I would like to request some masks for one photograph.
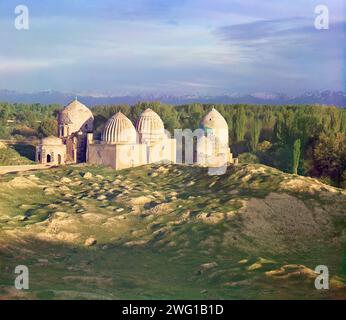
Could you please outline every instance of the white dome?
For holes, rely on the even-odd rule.
[[[118,112],[109,119],[106,124],[102,136],[102,141],[109,143],[136,143],[136,131],[131,121],[122,113]]]
[[[205,116],[204,116],[201,122],[201,128],[205,130],[206,133],[211,133],[219,139],[220,143],[227,145],[228,145],[229,139],[228,125],[226,121],[222,115],[214,108]]]
[[[69,135],[80,130],[86,126],[86,130],[88,131],[92,130],[92,126],[94,118],[91,110],[81,103],[76,99],[65,107],[59,114],[58,121],[59,125],[69,125],[70,129]]]
[[[220,128],[229,130],[228,129],[228,125],[226,121],[222,115],[214,108],[205,116],[204,117],[201,122],[201,126],[207,129],[220,129]]]
[[[164,126],[163,122],[158,114],[151,109],[149,108],[142,112],[137,122],[136,128],[140,138],[140,142],[143,143],[161,140],[165,137]]]

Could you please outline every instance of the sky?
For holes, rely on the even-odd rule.
[[[103,95],[164,94],[176,95],[189,94],[207,95],[261,93],[277,93],[296,94],[316,90],[345,90],[346,32],[346,0],[137,0],[44,0],[0,0],[0,88],[22,92],[33,92],[51,90],[80,94]],[[329,10],[329,30],[319,30],[314,27],[316,15],[315,9],[318,4],[325,4]],[[29,10],[29,30],[17,30],[14,25],[16,15],[14,11],[17,5],[26,5]]]

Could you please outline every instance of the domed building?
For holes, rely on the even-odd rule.
[[[146,164],[146,146],[142,144],[137,143],[137,133],[133,124],[123,113],[118,112],[109,119],[106,124],[102,133],[101,140],[99,141],[93,139],[93,134],[88,134],[87,162],[92,164],[108,166],[117,169],[122,169]]]
[[[58,137],[51,136],[43,139],[36,148],[36,162],[40,163],[63,164],[86,162],[91,164],[108,166],[117,169],[121,169],[153,163],[174,163],[178,162],[190,164],[196,163],[214,168],[223,167],[229,163],[237,164],[237,159],[233,159],[229,146],[229,136],[227,123],[221,114],[214,108],[201,120],[200,128],[193,133],[187,138],[184,130],[181,135],[171,139],[169,133],[165,130],[163,121],[157,113],[148,108],[141,113],[135,125],[121,111],[114,114],[105,124],[100,140],[94,140],[93,127],[94,118],[90,109],[76,99],[62,109],[58,116]]]
[[[137,134],[135,128],[130,120],[122,113],[118,112],[109,119],[106,124],[104,130],[102,134],[102,141],[109,144],[124,143],[136,143],[137,139]]]
[[[36,148],[36,162],[43,164],[58,164],[58,165],[66,163],[66,147],[61,139],[57,137],[53,136],[48,136],[50,137],[43,138],[40,143]]]
[[[88,134],[88,139],[87,162],[93,164],[110,166],[116,169],[120,169],[142,165],[150,163],[167,161],[175,163],[176,154],[175,143],[175,139],[168,139],[166,135],[163,122],[157,113],[150,109],[146,109],[140,116],[136,124],[136,129],[133,124],[123,113],[119,112],[114,115],[107,121],[100,141],[94,140],[92,134]]]
[[[76,99],[61,110],[58,115],[58,137],[50,137],[44,138],[36,148],[36,161],[40,163],[50,163],[63,164],[85,162],[86,160],[87,134],[93,131],[93,124],[94,118],[91,110],[81,103]]]
[[[149,145],[158,141],[160,141],[166,137],[165,135],[164,126],[163,122],[158,114],[149,108],[142,112],[137,122],[136,127],[139,137],[139,142],[144,143]]]
[[[216,167],[225,164],[234,162],[232,154],[229,147],[229,130],[228,125],[226,121],[222,115],[213,107],[211,111],[206,114],[201,121],[200,126],[204,133],[204,135],[198,139],[197,146],[197,163]]]
[[[174,163],[176,162],[176,140],[168,138],[165,132],[164,124],[162,120],[158,114],[148,107],[147,109],[142,112],[136,124],[136,128],[138,135],[139,143],[146,145],[147,149],[147,163],[169,162]]]
[[[93,131],[93,124],[94,118],[92,113],[90,109],[76,99],[69,104],[59,113],[58,118],[59,137],[68,137],[79,132],[87,133]]]
[[[76,163],[85,162],[86,160],[87,133],[93,132],[93,124],[94,118],[92,113],[90,109],[76,99],[69,104],[59,113],[58,118],[58,135],[63,141],[66,146],[67,152],[67,157],[66,161],[70,163]]]
[[[222,115],[214,108],[212,108],[212,110],[205,115],[201,121],[200,126],[205,132],[206,135],[210,134],[211,135],[215,136],[221,144],[228,146],[229,142],[229,130],[228,125],[226,121]]]

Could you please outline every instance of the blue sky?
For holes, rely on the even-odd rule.
[[[0,89],[8,89],[26,92],[53,90],[83,94],[106,95],[118,95],[144,93],[197,94],[280,92],[291,94],[320,89],[345,90],[345,51],[346,41],[345,0],[261,0],[100,0],[71,0],[47,1],[1,0],[0,5]],[[19,31],[14,28],[14,7],[19,4],[27,5],[30,13],[30,30]],[[330,15],[330,30],[314,29],[315,7],[320,4],[328,5]]]

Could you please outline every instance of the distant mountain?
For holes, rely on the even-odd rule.
[[[170,104],[176,105],[192,103],[214,103],[235,104],[239,103],[254,104],[268,104],[273,105],[296,104],[314,104],[333,105],[341,107],[346,107],[346,93],[341,91],[331,91],[314,91],[295,96],[290,96],[285,94],[269,93],[260,93],[243,95],[237,94],[227,94],[215,96],[199,95],[137,95],[115,96],[91,96],[93,95],[78,96],[79,100],[90,106],[106,104],[134,104],[140,101],[159,101]],[[4,90],[0,90],[0,102],[19,103],[61,104],[65,105],[75,97],[75,94],[69,93],[64,93],[56,91],[46,91],[34,93],[19,93],[15,91]]]

